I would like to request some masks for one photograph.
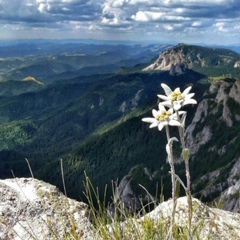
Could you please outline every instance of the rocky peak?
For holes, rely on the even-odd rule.
[[[184,72],[188,67],[187,60],[182,48],[180,48],[176,50],[176,48],[171,48],[167,50],[160,54],[158,58],[154,63],[143,69],[143,71],[159,70],[166,71],[170,71],[170,74],[180,74]]]
[[[178,44],[178,45],[168,49],[161,53],[156,61],[152,63],[148,66],[141,70],[144,71],[169,71],[171,75],[178,75],[184,73],[188,69],[195,69],[212,67],[215,68],[224,65],[233,68],[240,67],[240,58],[238,54],[229,50],[223,49],[217,49],[198,46],[189,45],[183,44]]]

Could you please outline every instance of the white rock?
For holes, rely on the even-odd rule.
[[[83,235],[81,239],[94,239],[92,234],[91,225],[88,219],[88,212],[86,204],[67,198],[54,186],[32,178],[17,178],[13,179],[0,180],[0,239],[5,240],[9,239],[14,240],[20,239],[29,240],[36,239],[40,240],[53,239],[64,239],[64,234],[70,234],[71,230],[76,227],[76,234]]]

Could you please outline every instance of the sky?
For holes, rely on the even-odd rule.
[[[240,0],[0,0],[0,39],[89,39],[108,40],[131,41],[148,41],[166,43],[194,43],[228,45],[240,45]]]

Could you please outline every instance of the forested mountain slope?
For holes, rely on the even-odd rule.
[[[191,161],[191,167],[193,187],[193,193],[207,201],[211,201],[217,198],[224,199],[225,208],[231,208],[227,203],[229,199],[226,191],[238,184],[239,178],[238,173],[240,152],[238,148],[239,102],[239,68],[237,64],[230,68],[230,64],[239,62],[239,55],[231,51],[223,50],[224,54],[234,60],[228,61],[222,61],[220,49],[214,57],[218,64],[207,64],[203,66],[194,57],[195,53],[208,63],[213,50],[195,46],[180,45],[168,50],[164,53],[165,60],[171,57],[175,59],[180,53],[175,49],[181,49],[181,57],[191,56],[192,61],[196,66],[184,68],[181,72],[164,69],[131,72],[123,70],[117,73],[102,74],[87,76],[76,76],[72,78],[53,81],[48,85],[39,85],[37,89],[33,88],[29,85],[25,94],[23,90],[17,93],[6,94],[7,90],[2,91],[0,99],[0,178],[12,177],[11,169],[18,176],[30,176],[25,159],[29,159],[35,176],[62,188],[60,165],[59,160],[63,158],[65,178],[69,196],[79,199],[83,197],[84,170],[101,192],[106,184],[111,185],[111,181],[119,181],[130,172],[132,179],[132,186],[136,195],[143,194],[143,190],[138,187],[139,182],[144,185],[154,196],[158,182],[158,193],[162,188],[167,199],[170,194],[169,167],[166,161],[165,147],[166,143],[165,134],[156,130],[150,130],[147,125],[142,123],[141,118],[151,115],[151,108],[157,108],[157,94],[162,94],[161,83],[167,83],[171,88],[179,87],[183,89],[191,85],[199,106],[188,106],[187,131],[187,141],[192,152]],[[184,179],[184,169],[181,163],[176,166],[179,176]],[[179,148],[176,144],[175,153],[179,161]],[[232,199],[236,199],[235,189],[230,191],[233,195]],[[37,84],[28,81],[27,84]]]

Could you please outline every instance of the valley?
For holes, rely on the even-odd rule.
[[[151,109],[157,106],[157,94],[161,94],[162,90],[160,84],[165,83],[173,88],[178,87],[182,89],[192,85],[198,105],[188,107],[187,130],[186,140],[192,152],[190,163],[193,187],[193,194],[207,202],[219,201],[226,209],[240,211],[235,209],[239,189],[232,191],[229,197],[226,191],[239,183],[239,166],[240,152],[238,148],[240,136],[239,131],[240,111],[239,88],[240,54],[227,49],[219,49],[180,44],[175,46],[157,44],[153,45],[141,45],[137,44],[121,45],[75,43],[38,43],[20,43],[7,47],[1,47],[0,78],[0,178],[12,177],[11,169],[16,177],[31,176],[25,159],[29,160],[35,177],[55,185],[62,190],[60,159],[63,159],[64,171],[67,190],[70,197],[84,200],[83,190],[84,172],[88,175],[100,192],[104,191],[105,184],[111,185],[111,181],[119,181],[129,174],[132,179],[131,187],[137,196],[143,195],[144,191],[137,186],[140,182],[155,197],[157,188],[158,193],[163,189],[165,198],[171,197],[169,169],[166,159],[165,149],[166,139],[163,133],[151,130],[140,120],[151,113]],[[177,168],[179,176],[184,179],[184,164],[178,163]],[[179,157],[179,150],[176,144],[175,154]]]

